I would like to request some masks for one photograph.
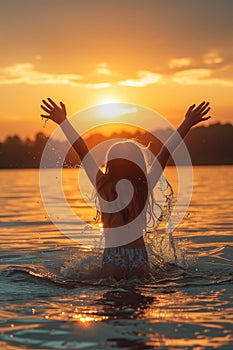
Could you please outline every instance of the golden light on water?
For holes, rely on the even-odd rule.
[[[102,316],[94,315],[91,313],[84,313],[82,314],[76,314],[72,316],[75,321],[78,321],[82,323],[83,324],[88,325],[93,322],[99,322],[105,320],[109,319],[108,318],[107,316]]]

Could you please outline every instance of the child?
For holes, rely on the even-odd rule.
[[[61,101],[59,107],[51,98],[46,99],[40,107],[48,114],[40,116],[53,120],[56,123],[60,125],[67,138],[79,156],[85,170],[96,191],[99,204],[99,209],[96,213],[100,216],[104,231],[105,239],[105,246],[103,257],[101,276],[103,278],[111,276],[118,280],[131,276],[140,277],[146,276],[148,272],[148,257],[143,237],[143,232],[146,228],[148,212],[150,219],[155,220],[153,212],[153,197],[152,192],[162,173],[170,156],[186,135],[193,126],[203,121],[208,120],[211,116],[205,117],[210,110],[209,103],[204,101],[196,107],[195,105],[190,106],[185,116],[184,120],[174,133],[163,146],[148,170],[143,152],[143,148],[133,141],[129,140],[116,143],[112,145],[107,154],[105,168],[104,172],[99,168],[90,153],[84,140],[74,129],[66,117],[67,115],[65,106]]]

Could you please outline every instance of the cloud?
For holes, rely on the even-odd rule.
[[[30,63],[20,63],[22,64],[17,64],[0,69],[0,85],[13,85],[17,84],[38,85],[61,85],[78,86],[82,86],[88,88],[96,89],[107,88],[111,86],[111,84],[107,82],[99,83],[83,83],[84,76],[77,74],[54,74],[42,72],[35,70],[34,65]]]
[[[79,86],[82,86],[86,88],[97,89],[101,89],[108,88],[112,86],[112,83],[104,82],[102,83],[91,83],[79,84]]]
[[[86,83],[83,81],[85,77],[79,74],[54,74],[42,72],[36,70],[33,64],[29,63],[21,63],[6,67],[0,69],[0,85],[13,85],[17,84],[38,85],[62,85],[77,86],[89,88],[94,89],[109,88],[112,84],[108,82],[102,82]],[[111,71],[107,67],[107,63],[99,63],[95,71],[95,75],[111,75]]]
[[[213,51],[210,52],[204,55],[203,59],[203,63],[207,65],[219,64],[223,62],[224,61],[223,57],[219,56],[219,54],[217,52]]]
[[[107,63],[102,62],[96,66],[95,74],[91,73],[84,76],[80,74],[54,74],[37,71],[32,63],[23,63],[17,64],[0,69],[0,85],[13,85],[17,84],[38,85],[62,85],[78,87],[90,89],[106,89],[115,86],[123,86],[139,88],[157,84],[169,84],[171,81],[181,85],[208,85],[213,84],[223,86],[233,86],[233,80],[221,78],[213,76],[214,69],[202,68],[187,69],[176,72],[169,76],[146,70],[139,70],[135,75],[136,77],[125,79],[118,79],[123,76],[118,72],[114,72],[109,69]],[[181,65],[182,61],[175,63]]]
[[[155,84],[162,81],[162,75],[157,73],[155,73],[148,71],[144,70],[140,70],[137,75],[138,75],[138,78],[125,80],[118,82],[118,85],[122,86],[137,87],[144,87],[153,84]]]
[[[95,69],[87,73],[86,74],[81,84],[82,87],[93,89],[98,89],[107,88],[111,87],[113,82],[119,79],[119,77],[120,73],[115,71],[111,70],[107,62],[99,62],[95,67]]]
[[[188,69],[190,70],[186,70],[175,73],[172,80],[178,83],[188,85],[198,81],[198,83],[201,79],[205,79],[210,77],[211,75],[211,70],[209,69]]]
[[[98,62],[96,69],[95,68],[95,73],[98,75],[108,76],[112,76],[113,75],[113,71],[109,69],[108,64],[107,62],[100,62],[99,64]]]
[[[38,85],[48,85],[59,84],[63,85],[77,86],[94,89],[108,88],[114,85],[137,87],[142,87],[157,83],[162,80],[162,75],[152,72],[144,70],[140,70],[135,78],[123,80],[119,80],[119,73],[111,71],[108,67],[107,63],[103,62],[98,64],[95,70],[95,74],[87,74],[86,78],[82,75],[76,74],[54,74],[37,71],[32,63],[23,63],[17,64],[0,69],[0,84],[3,85],[19,84]],[[99,80],[98,75],[104,76],[105,80],[98,82],[87,82],[87,80]],[[108,78],[113,78],[111,82],[106,80],[106,75]]]
[[[192,61],[191,58],[185,57],[183,58],[175,58],[170,60],[169,64],[169,68],[173,69],[176,68],[181,68],[185,67],[190,66]]]
[[[46,85],[60,84],[75,85],[83,78],[81,75],[73,74],[55,74],[40,72],[35,70],[33,64],[29,63],[24,63],[22,64],[17,64],[0,69],[0,84],[4,85],[19,84],[37,85],[41,84]]]
[[[210,69],[189,69],[191,70],[186,70],[175,73],[172,78],[172,81],[182,85],[212,85],[214,84],[224,86],[233,86],[233,81],[218,78],[212,77],[212,70]]]

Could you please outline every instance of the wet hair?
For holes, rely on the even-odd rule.
[[[117,195],[116,190],[116,185],[119,180],[126,179],[130,181],[134,189],[134,193],[131,202],[131,210],[136,204],[139,205],[140,213],[143,213],[143,219],[145,223],[145,231],[147,227],[153,227],[157,226],[158,217],[155,212],[158,206],[153,195],[153,191],[149,187],[147,179],[148,169],[150,161],[149,160],[151,154],[148,147],[146,147],[133,140],[126,140],[122,141],[118,141],[111,146],[107,152],[105,162],[105,175],[97,185],[97,191],[99,194],[105,190],[105,186],[111,186],[112,195]],[[128,223],[130,218],[129,205],[121,211],[126,223]],[[97,212],[95,220],[97,221],[100,219],[101,213],[99,206],[97,192],[96,194],[96,202]],[[147,211],[144,210],[145,204],[147,205]]]
[[[147,174],[147,169],[146,164],[145,157],[143,153],[143,146],[141,146],[133,140],[128,140],[126,141],[120,141],[113,144],[109,149],[106,155],[105,166],[105,174],[109,174],[116,177],[119,176],[122,178],[122,175],[128,175],[132,179],[138,176]]]

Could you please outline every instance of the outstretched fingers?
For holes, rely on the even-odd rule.
[[[45,112],[50,114],[51,113],[51,109],[45,107],[45,106],[42,105],[40,106]]]
[[[196,107],[196,111],[201,112],[205,109],[206,109],[209,104],[209,102],[204,101]]]
[[[49,115],[40,114],[42,115],[39,115],[43,118],[44,118],[48,119],[49,117]]]
[[[211,103],[203,101],[195,110],[199,115],[202,121],[206,120],[208,119],[202,118],[202,117],[206,115],[210,110],[211,109],[209,105]],[[210,117],[206,117],[209,119],[210,119]]]
[[[43,104],[40,106],[45,112],[49,114],[49,116],[48,115],[44,116],[46,115],[41,115],[41,117],[48,118],[50,116],[55,108],[59,108],[55,102],[50,98],[48,98],[48,103],[44,98],[42,101]]]
[[[50,98],[48,98],[48,100],[51,104],[53,107],[58,107],[58,105]]]
[[[196,105],[194,104],[190,106],[187,112],[190,112],[194,109]]]
[[[47,101],[43,99],[42,101],[45,106],[49,109],[52,109],[54,107],[52,106],[51,105],[51,104],[47,102]]]
[[[203,121],[208,120],[212,117],[210,116],[200,119]]]
[[[61,108],[66,112],[66,108],[64,103],[61,101],[60,104]]]
[[[211,108],[209,107],[201,111],[201,114],[200,112],[201,117],[205,115],[209,112]]]
[[[47,100],[43,99],[40,107],[41,107],[43,111],[44,111],[49,114],[45,115],[46,114],[41,114],[42,119],[43,118],[50,119],[57,123],[57,124],[61,124],[66,118],[67,113],[66,112],[66,108],[64,104],[65,103],[59,102],[61,103],[57,104],[50,98],[45,99]]]
[[[201,108],[200,110],[201,112],[208,108],[208,107],[210,103],[208,102],[206,102]]]
[[[209,102],[204,101],[197,106],[194,104],[191,106],[189,108],[187,112],[185,117],[192,126],[193,126],[203,121],[207,120],[211,118],[210,116],[206,116],[209,112],[211,108]],[[205,116],[207,117],[204,117]]]

